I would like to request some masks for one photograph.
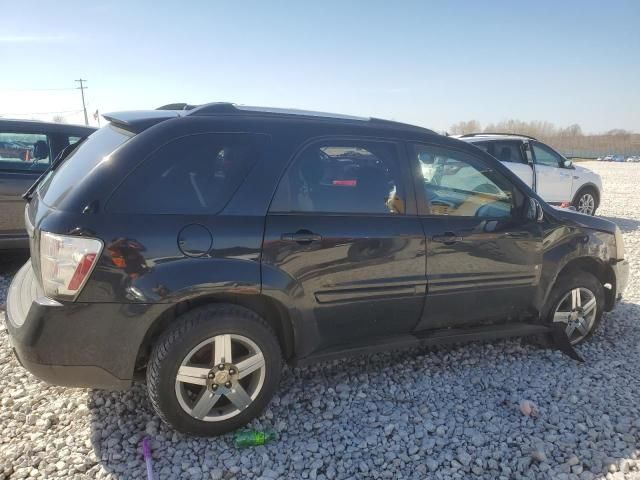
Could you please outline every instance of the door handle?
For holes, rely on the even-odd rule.
[[[463,236],[458,236],[453,232],[446,232],[442,235],[435,235],[432,237],[432,241],[445,244],[446,245],[451,245],[463,240]]]
[[[317,242],[322,240],[322,236],[314,233],[308,230],[299,230],[294,233],[285,233],[281,235],[281,240],[288,242],[296,242],[300,244],[308,244],[313,242]]]
[[[530,234],[526,232],[505,232],[503,237],[514,239],[520,239],[527,238],[531,235]]]

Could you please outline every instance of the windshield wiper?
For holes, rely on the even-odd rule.
[[[84,137],[76,143],[69,145],[62,149],[56,157],[37,179],[22,196],[23,199],[27,201],[31,200],[33,193],[42,180],[51,172],[55,170],[79,145],[85,141],[89,137]]]

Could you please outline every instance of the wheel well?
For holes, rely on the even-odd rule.
[[[176,318],[188,311],[206,304],[224,303],[242,306],[253,311],[262,317],[273,329],[278,339],[284,359],[288,360],[294,355],[294,336],[292,323],[286,308],[279,302],[269,297],[261,295],[217,294],[188,300],[178,303],[166,311],[156,319],[147,332],[139,348],[135,368],[138,373],[145,369],[151,350],[157,339]]]
[[[592,274],[600,281],[604,288],[605,296],[605,309],[608,311],[612,309],[615,303],[615,295],[616,287],[615,283],[616,279],[615,274],[611,266],[601,260],[591,257],[581,257],[572,260],[565,265],[559,273],[557,278],[566,273],[572,270],[581,270]]]

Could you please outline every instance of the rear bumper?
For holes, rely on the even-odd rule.
[[[15,276],[9,289],[7,301],[7,327],[11,344],[20,363],[35,376],[48,383],[65,386],[113,389],[125,389],[131,384],[139,348],[150,326],[158,315],[159,305],[102,303],[61,303],[47,299],[34,275],[29,260]]]

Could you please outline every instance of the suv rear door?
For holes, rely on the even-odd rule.
[[[26,232],[24,226],[24,203],[22,196],[49,166],[50,162],[54,159],[62,149],[81,140],[85,134],[89,134],[91,130],[71,126],[67,132],[55,127],[53,132],[48,124],[36,122],[8,122],[0,124],[0,248],[28,248]]]
[[[493,156],[502,162],[508,168],[518,176],[530,188],[534,189],[533,165],[529,164],[528,160],[524,154],[522,141],[518,140],[490,140],[492,141],[474,142],[472,144],[477,147]]]
[[[13,126],[0,130],[0,248],[21,248],[29,246],[24,225],[24,207],[25,203],[21,196],[48,166],[52,155],[49,135],[36,129],[29,129],[22,127]]]
[[[546,201],[552,203],[570,202],[572,199],[572,189],[573,175],[572,170],[564,167],[564,158],[548,146],[536,141],[531,141],[530,144],[532,150],[536,173],[537,185],[537,193]]]
[[[532,305],[539,280],[542,260],[542,230],[540,225],[518,213],[524,203],[524,195],[517,190],[508,178],[495,169],[485,159],[458,150],[423,144],[409,146],[410,157],[416,164],[415,171],[422,173],[422,178],[415,179],[419,213],[427,237],[427,298],[423,316],[417,330],[445,328],[518,316]]]
[[[302,348],[301,357],[321,348],[375,337],[385,337],[412,332],[420,317],[425,295],[425,240],[423,230],[415,210],[415,198],[410,174],[403,149],[394,141],[363,138],[352,139],[326,138],[309,144],[296,156],[281,181],[267,216],[262,259],[263,284],[278,276],[289,279],[286,286],[289,308],[300,313],[313,343]]]

